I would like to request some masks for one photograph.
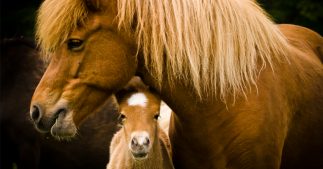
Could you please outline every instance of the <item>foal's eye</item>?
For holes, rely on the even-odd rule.
[[[158,114],[154,116],[154,119],[157,120],[159,119],[160,115]]]
[[[67,43],[68,49],[73,51],[77,51],[82,49],[83,45],[83,41],[79,39],[69,39]]]
[[[119,123],[122,124],[123,124],[126,118],[127,117],[123,114],[121,114],[118,119]]]

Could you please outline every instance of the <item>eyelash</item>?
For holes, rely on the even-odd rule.
[[[68,49],[74,51],[78,51],[82,49],[83,47],[83,41],[79,39],[69,39],[67,43]]]

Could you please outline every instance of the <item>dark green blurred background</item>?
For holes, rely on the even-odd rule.
[[[323,35],[323,0],[257,0],[261,5],[273,18],[276,23],[290,23],[299,25],[307,27]]]
[[[323,0],[257,0],[261,5],[274,18],[275,22],[280,23],[291,23],[307,27],[316,31],[322,35],[323,33]],[[22,36],[33,37],[34,29],[34,18],[38,7],[42,0],[1,0],[1,38],[7,38],[18,37]]]

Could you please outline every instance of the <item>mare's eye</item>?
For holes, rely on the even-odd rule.
[[[123,124],[126,118],[127,117],[123,114],[120,114],[119,118],[118,119],[119,123],[122,124]]]
[[[157,119],[161,116],[158,114],[154,116],[154,119],[157,120],[159,120]]]
[[[79,39],[69,39],[67,43],[67,44],[69,50],[77,51],[82,49],[83,45],[83,41]]]

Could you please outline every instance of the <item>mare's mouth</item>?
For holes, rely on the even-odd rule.
[[[73,121],[72,116],[73,113],[71,112],[61,111],[63,112],[58,113],[52,126],[50,131],[52,136],[53,136],[58,139],[68,139],[75,136],[77,132],[77,129]]]
[[[51,129],[54,125],[57,120],[58,116],[59,115],[55,115],[51,118],[42,118],[39,122],[35,124],[36,129],[40,132],[42,133],[46,133],[50,132]]]
[[[36,124],[35,122],[35,127],[39,132],[44,133],[50,133],[55,138],[59,140],[69,140],[76,135],[77,131],[77,129],[72,117],[73,113],[72,111],[68,111],[65,109],[59,109],[53,116],[49,117],[42,117]]]

